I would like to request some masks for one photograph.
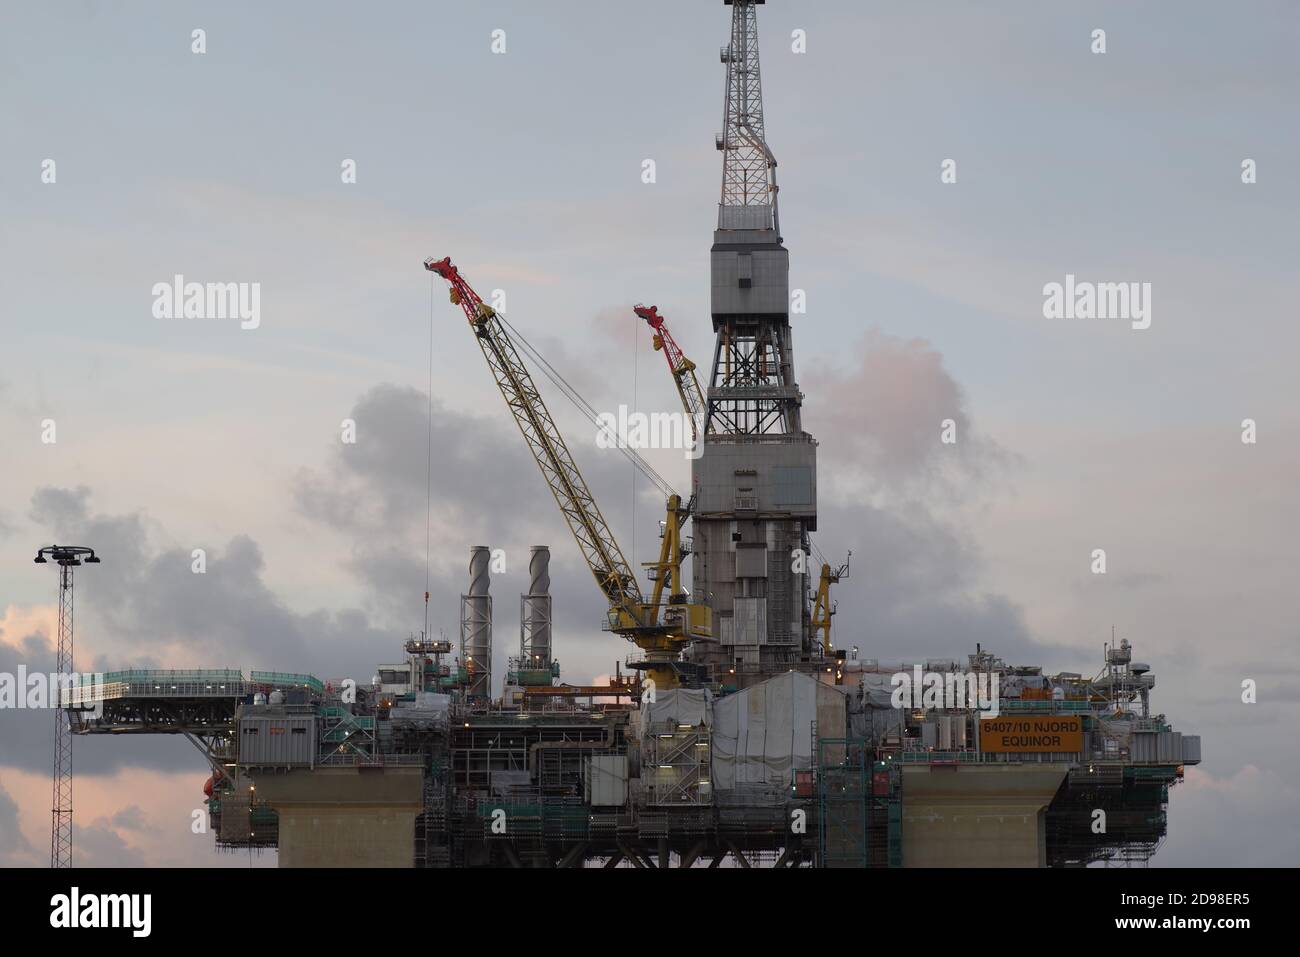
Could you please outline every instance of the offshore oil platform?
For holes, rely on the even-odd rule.
[[[635,307],[665,355],[700,455],[692,463],[692,494],[682,497],[630,448],[623,450],[666,494],[658,557],[644,564],[647,592],[625,558],[542,398],[524,355],[581,408],[591,411],[503,316],[484,303],[450,258],[426,260],[426,270],[445,280],[610,609],[604,627],[637,647],[606,683],[578,686],[562,683],[552,627],[548,547],[532,548],[529,590],[520,597],[518,653],[507,659],[501,696],[494,695],[491,552],[471,547],[468,588],[461,600],[459,643],[414,636],[399,661],[380,664],[370,682],[243,670],[123,671],[93,677],[63,693],[75,734],[180,734],[192,741],[212,767],[204,789],[215,842],[220,849],[278,849],[280,866],[510,867],[719,867],[1076,866],[1147,861],[1165,838],[1168,791],[1200,757],[1200,737],[1180,733],[1149,706],[1155,677],[1126,640],[1105,645],[1100,670],[1091,677],[1008,664],[978,645],[964,660],[878,661],[832,642],[833,587],[849,576],[849,563],[831,565],[816,550],[816,441],[803,427],[793,358],[787,252],[780,237],[776,167],[764,130],[756,9],[764,0],[729,0],[732,33],[720,56],[726,70],[722,192],[711,254],[711,309],[716,344],[705,388],[656,307]],[[692,558],[690,589],[682,568]]]

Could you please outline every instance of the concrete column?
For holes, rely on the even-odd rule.
[[[280,867],[412,867],[414,863],[414,820],[422,810],[422,770],[416,766],[378,769],[334,768],[298,769],[255,775],[257,797],[275,809],[279,819],[278,842]]]
[[[903,767],[902,790],[902,850],[904,867],[1046,867],[1045,810],[1055,796],[1069,768],[1064,764],[986,765],[933,768],[921,765]]]

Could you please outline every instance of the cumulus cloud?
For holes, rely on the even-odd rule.
[[[1043,649],[1031,640],[1020,609],[1011,599],[978,588],[979,550],[958,525],[941,517],[917,491],[952,493],[978,484],[988,470],[1008,463],[1012,457],[976,429],[962,390],[930,344],[871,332],[863,338],[848,368],[824,366],[803,374],[812,396],[804,424],[816,434],[830,436],[821,446],[822,516],[817,540],[829,554],[854,549],[856,574],[839,586],[842,632],[879,654],[960,655],[980,642],[1006,655],[1040,655]],[[550,496],[503,406],[482,415],[459,413],[434,400],[415,388],[382,383],[361,396],[350,414],[358,424],[357,444],[336,446],[323,468],[300,470],[293,497],[300,513],[345,535],[348,568],[369,587],[376,616],[389,619],[424,588],[423,539],[426,494],[432,495],[431,605],[455,608],[464,585],[464,552],[472,543],[503,547],[523,560],[528,544],[552,544],[557,623],[568,626],[556,647],[575,647],[585,667],[595,654],[607,668],[608,638],[591,633],[603,608]],[[579,443],[571,443],[585,476],[624,545],[631,541],[625,522],[627,496],[628,466],[619,456],[593,454]],[[636,331],[620,312],[604,309],[592,321],[598,352]],[[957,422],[958,445],[942,446],[938,427],[945,417]],[[642,520],[653,516],[655,492],[643,481]],[[431,433],[435,456],[426,493],[427,438]],[[873,494],[863,495],[861,482],[835,480],[845,474],[861,477]]]
[[[23,833],[19,825],[19,808],[17,803],[5,789],[3,780],[0,778],[0,863],[11,865],[29,859],[34,853],[34,849]]]
[[[217,851],[211,833],[195,827],[195,820],[206,822],[202,790],[206,771],[183,768],[169,772],[132,767],[111,775],[87,775],[76,778],[73,830],[73,864],[78,867],[168,866],[275,866],[275,852],[255,855]],[[49,862],[49,774],[0,767],[0,866],[47,867]],[[10,802],[18,809],[16,815],[7,807]]]
[[[431,411],[427,394],[413,388],[382,383],[361,396],[349,415],[357,424],[357,441],[334,448],[325,471],[302,469],[294,494],[297,507],[308,517],[357,534],[422,538],[427,501],[425,481],[428,474],[440,536],[458,529],[464,535],[495,541],[514,530],[521,518],[513,513],[513,506],[536,495],[541,479],[502,407],[499,415],[491,418],[454,412],[436,400]],[[427,459],[430,440],[435,454],[431,470]]]
[[[115,828],[120,828],[131,831],[142,831],[148,826],[144,813],[138,805],[132,804],[119,810],[108,819],[110,824]]]
[[[142,854],[128,844],[109,819],[99,818],[84,826],[74,824],[73,833],[74,861],[78,867],[141,867],[146,863]]]
[[[801,376],[808,395],[804,426],[823,440],[819,448],[819,548],[834,560],[853,550],[852,576],[838,586],[837,647],[858,645],[864,655],[882,658],[962,657],[980,644],[1012,661],[1037,664],[1046,649],[1032,639],[1021,609],[1012,598],[979,587],[982,556],[978,545],[945,506],[951,502],[981,495],[981,484],[993,471],[1009,468],[1015,457],[977,429],[961,387],[944,365],[943,356],[925,340],[895,338],[875,329],[866,332],[845,364],[814,363]],[[941,423],[950,418],[956,426],[956,445],[941,443]]]
[[[322,468],[299,470],[293,493],[295,508],[306,518],[334,529],[342,536],[344,565],[370,590],[369,610],[381,622],[409,621],[413,601],[425,588],[425,516],[431,498],[429,591],[433,627],[444,624],[452,635],[457,630],[459,599],[467,580],[468,549],[476,544],[504,550],[507,572],[494,578],[493,592],[497,597],[497,645],[513,652],[511,634],[515,621],[511,592],[526,588],[528,549],[535,544],[551,545],[556,626],[564,631],[568,653],[576,656],[582,669],[625,652],[598,629],[605,606],[546,484],[503,404],[493,406],[493,416],[461,413],[435,400],[430,421],[428,394],[409,387],[382,383],[360,396],[349,415],[357,421],[357,443],[334,448]],[[629,503],[630,465],[615,452],[596,449],[579,427],[565,429],[572,451],[598,503]],[[644,478],[639,485],[640,546],[653,533],[661,504]],[[619,541],[630,551],[633,535],[622,508],[605,512]],[[431,471],[427,460],[430,428],[434,453]],[[585,670],[572,677],[585,682]]]
[[[179,737],[148,737],[118,736],[111,739],[91,736],[74,738],[73,753],[74,770],[78,776],[110,773],[126,766],[165,768],[188,764],[204,764],[185,740]],[[11,605],[0,619],[0,673],[17,676],[21,667],[30,675],[56,672],[56,608],[21,609]],[[50,709],[21,708],[0,710],[0,767],[18,768],[48,773],[52,762],[54,718]],[[114,660],[112,667],[150,667],[158,662],[143,652],[137,657],[115,656],[107,652],[86,654],[75,654],[74,666],[82,671],[107,670],[102,661]],[[83,601],[78,619],[78,634],[99,636],[94,614]]]
[[[1294,867],[1300,859],[1300,827],[1295,822],[1295,808],[1300,802],[1300,792],[1295,781],[1273,769],[1248,764],[1218,777],[1200,768],[1189,768],[1185,781],[1171,791],[1168,815],[1170,835],[1183,838],[1169,841],[1152,862],[1161,866],[1200,866],[1229,863],[1237,867]]]
[[[983,590],[978,583],[979,555],[977,547],[963,532],[935,518],[919,505],[891,511],[865,503],[834,504],[821,508],[819,546],[829,559],[853,551],[850,577],[832,590],[839,607],[834,623],[836,647],[858,646],[864,656],[885,659],[961,658],[974,651],[977,643],[1014,663],[1039,664],[1050,648],[1034,640],[1025,621],[1023,610],[1012,598]]]
[[[1010,457],[994,440],[976,430],[962,388],[944,366],[942,354],[923,339],[901,339],[871,328],[850,353],[848,364],[814,363],[800,377],[809,396],[804,425],[816,433],[835,437],[824,446],[825,474],[848,476],[848,486],[876,491],[951,492],[959,482],[967,495],[972,484],[993,468],[1006,464]],[[950,419],[955,427],[955,444],[941,443],[942,423]]]
[[[207,551],[205,573],[194,574],[191,550],[155,543],[166,536],[141,514],[109,515],[91,512],[90,490],[42,488],[33,497],[31,518],[58,540],[92,543],[104,562],[77,576],[78,627],[88,620],[95,650],[92,660],[76,662],[81,669],[112,670],[123,667],[230,667],[301,670],[310,662],[326,674],[350,672],[389,648],[394,637],[373,627],[363,612],[354,609],[295,611],[262,580],[266,562],[261,546],[248,535],[234,534],[224,546]]]

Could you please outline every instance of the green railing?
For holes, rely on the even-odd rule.
[[[478,800],[475,813],[482,821],[484,837],[543,836],[557,838],[586,837],[590,826],[590,810],[581,804],[553,804],[542,802],[531,802]],[[501,819],[504,810],[504,833],[494,830],[494,824]]]
[[[1092,712],[1093,707],[1088,701],[1034,699],[1028,700],[1009,699],[1004,697],[999,700],[998,705],[1001,712],[1033,712],[1079,714],[1087,714]]]
[[[320,694],[324,692],[324,684],[320,680],[311,675],[291,673],[252,671],[250,675],[253,684],[266,684],[278,687],[308,687]]]
[[[917,752],[901,752],[893,759],[904,764],[961,763],[982,763],[985,756],[971,751],[927,751]]]
[[[100,679],[104,683],[124,682],[129,683],[153,683],[164,684],[222,682],[230,683],[244,681],[244,676],[239,670],[231,669],[166,670],[146,669],[128,669],[103,673]],[[90,684],[95,676],[91,674],[80,674],[78,684]]]
[[[99,674],[81,673],[69,681],[69,688],[98,692],[91,697],[116,698],[132,696],[241,697],[253,690],[253,686],[267,686],[286,689],[306,687],[320,694],[324,692],[324,684],[312,675],[254,671],[247,677],[237,669],[126,669]]]

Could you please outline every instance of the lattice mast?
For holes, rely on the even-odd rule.
[[[52,560],[58,564],[60,572],[56,671],[60,683],[50,692],[61,697],[53,703],[55,724],[52,790],[51,867],[57,869],[71,868],[72,864],[73,791],[70,717],[62,706],[62,689],[70,683],[73,674],[74,630],[74,568],[84,563],[97,564],[101,562],[92,549],[78,546],[49,546],[38,550],[35,563],[44,564]]]
[[[801,432],[800,396],[794,377],[792,344],[788,324],[788,258],[780,236],[776,177],[777,161],[766,141],[756,7],[763,0],[724,0],[732,9],[731,40],[720,52],[726,72],[723,132],[716,137],[716,145],[723,154],[722,186],[713,256],[713,318],[717,340],[711,377],[706,428],[707,434],[796,434]]]
[[[58,869],[72,867],[72,826],[73,810],[70,718],[62,708],[55,706],[55,727],[51,848],[51,867]],[[73,664],[74,614],[73,568],[71,564],[60,563],[57,660],[56,673],[60,675],[71,675]]]
[[[730,44],[721,50],[721,61],[727,68],[723,131],[717,138],[717,148],[724,153],[722,192],[719,215],[719,229],[740,228],[739,222],[754,223],[753,228],[768,228],[780,233],[777,209],[776,159],[767,145],[765,137],[756,7],[762,0],[724,0],[733,8]],[[748,209],[749,213],[736,213],[739,208]]]

